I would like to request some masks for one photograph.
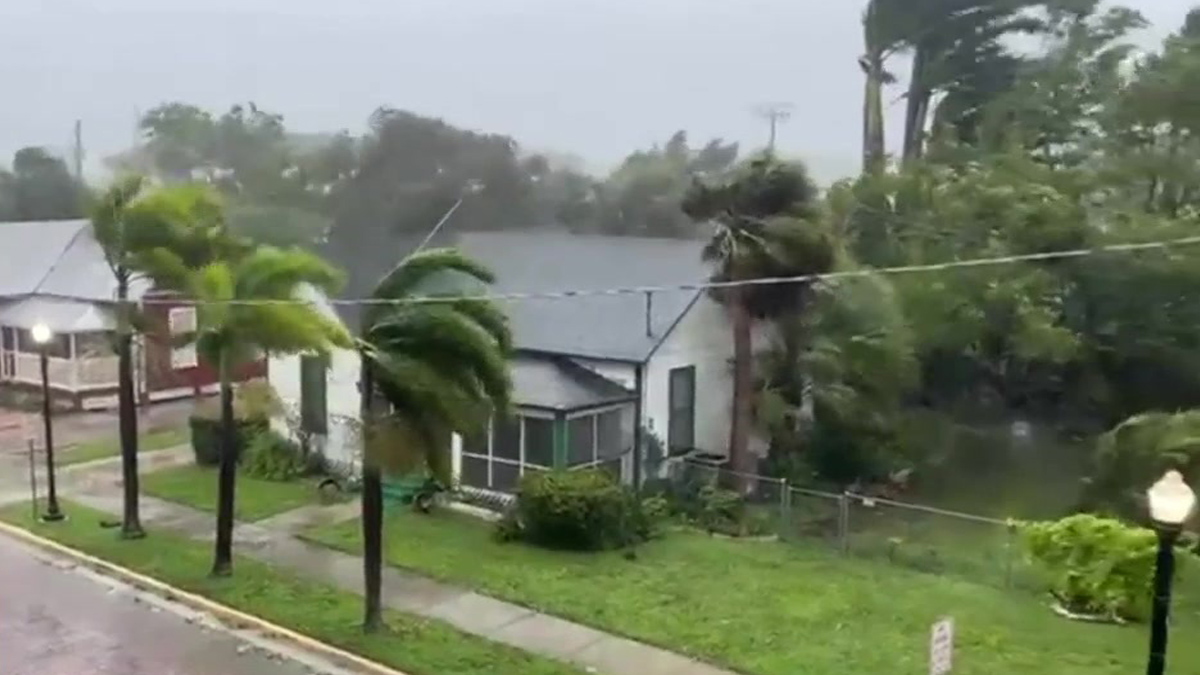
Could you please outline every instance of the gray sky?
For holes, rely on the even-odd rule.
[[[457,125],[512,135],[527,148],[577,154],[595,169],[606,169],[630,152],[686,127],[697,142],[715,135],[760,147],[766,140],[766,126],[751,110],[762,101],[788,101],[796,105],[793,119],[779,131],[782,151],[806,159],[823,180],[853,172],[858,162],[862,80],[856,61],[861,49],[861,0],[0,0],[0,79],[6,104],[0,107],[0,159],[26,144],[66,148],[74,118],[83,118],[89,168],[131,142],[135,113],[165,100],[182,100],[219,110],[248,99],[285,115],[289,128],[301,131],[361,129],[369,113],[382,104],[442,117]],[[1133,3],[1155,23],[1157,36],[1175,29],[1193,0],[1143,0]]]

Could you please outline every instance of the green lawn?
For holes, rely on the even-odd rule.
[[[640,548],[635,561],[618,554],[569,554],[493,542],[488,524],[443,510],[429,517],[402,511],[389,515],[385,540],[388,562],[468,586],[492,595],[758,675],[916,675],[927,672],[928,630],[937,617],[954,616],[958,629],[955,675],[1124,675],[1141,671],[1148,645],[1145,626],[1121,627],[1070,622],[1052,614],[1044,601],[1030,593],[1003,590],[954,578],[913,572],[892,565],[837,556],[823,544],[739,542],[680,532]],[[1182,674],[1200,662],[1200,641],[1183,639],[1200,629],[1200,613],[1193,606],[1175,615],[1171,660]],[[311,539],[348,551],[360,550],[359,524],[348,523],[309,532]]]
[[[364,636],[359,626],[363,601],[358,596],[300,578],[247,558],[237,558],[234,576],[226,579],[208,578],[211,561],[211,545],[156,531],[143,540],[121,541],[112,530],[102,530],[97,523],[111,516],[70,502],[62,504],[71,519],[56,524],[32,522],[27,503],[0,510],[0,519],[77,549],[310,636],[415,675],[476,675],[483,672],[507,675],[581,675],[579,670],[459,631],[444,623],[395,612],[386,614],[390,632],[374,636]]]
[[[64,450],[56,460],[60,467],[117,456],[121,453],[119,438],[107,438],[100,440],[85,442]],[[190,433],[186,427],[181,427],[149,431],[139,436],[138,452],[147,452],[166,449],[189,443]]]
[[[288,482],[267,481],[239,474],[237,478],[235,504],[235,519],[244,522],[252,522],[314,503],[318,499],[317,489],[311,481],[299,480]],[[217,483],[217,472],[215,468],[187,465],[146,474],[141,480],[142,491],[152,496],[211,512],[216,511]]]

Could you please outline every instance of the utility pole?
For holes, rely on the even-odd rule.
[[[84,152],[82,138],[82,121],[77,119],[74,126],[73,160],[76,180],[81,184],[83,183],[83,168]]]
[[[773,153],[775,151],[778,125],[789,120],[792,114],[793,104],[781,102],[771,103],[761,104],[755,108],[755,114],[759,117],[766,120],[769,125],[769,137],[768,150]]]

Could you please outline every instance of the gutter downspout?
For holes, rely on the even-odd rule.
[[[634,415],[634,436],[633,459],[633,483],[635,494],[640,497],[642,482],[643,446],[643,432],[642,425],[643,421],[644,389],[644,363],[636,363],[634,377],[634,388],[636,400]]]

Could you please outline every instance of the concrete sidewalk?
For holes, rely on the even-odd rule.
[[[389,608],[446,622],[463,631],[530,652],[573,663],[591,672],[612,675],[734,675],[729,672],[672,652],[607,633],[385,565],[383,577],[384,604]],[[354,593],[362,593],[362,559],[297,539],[294,534],[316,522],[334,522],[356,517],[358,504],[342,504],[324,507],[309,506],[254,524],[238,524],[235,529],[235,555],[244,555]],[[199,540],[212,541],[214,522],[212,514],[143,495],[141,511],[146,526],[167,529]],[[122,512],[118,476],[105,476],[112,470],[98,466],[92,480],[77,482],[64,491],[64,496],[90,507],[115,514]]]

